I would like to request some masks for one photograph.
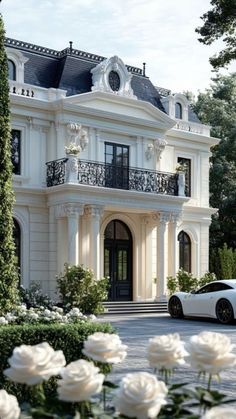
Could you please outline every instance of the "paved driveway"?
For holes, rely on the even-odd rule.
[[[227,334],[235,345],[235,354],[236,352],[236,325],[222,325],[213,321],[200,320],[183,320],[173,319],[167,314],[145,315],[107,315],[102,317],[99,321],[108,321],[115,327],[124,344],[128,345],[128,356],[124,362],[114,367],[112,377],[117,383],[123,375],[129,372],[140,371],[147,371],[152,372],[148,365],[146,358],[146,350],[148,339],[156,335],[178,332],[183,340],[187,341],[192,334],[197,334],[205,330],[219,332]],[[221,373],[221,383],[216,387],[226,394],[236,397],[236,367]],[[182,367],[174,379],[181,382],[186,382],[197,383],[197,374],[191,369],[186,367]]]

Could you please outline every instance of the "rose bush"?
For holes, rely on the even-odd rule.
[[[104,379],[104,375],[99,372],[99,368],[91,362],[80,360],[70,363],[66,368],[64,364],[63,355],[58,353],[44,343],[39,345],[40,349],[39,353],[30,347],[16,348],[10,360],[11,368],[5,371],[10,378],[22,383],[26,383],[31,386],[32,398],[31,405],[21,405],[22,413],[33,419],[51,418],[58,419],[88,419],[129,418],[146,419],[150,418],[169,419],[213,419],[235,419],[234,408],[223,405],[230,401],[226,396],[210,388],[211,381],[208,381],[208,387],[184,383],[178,383],[168,384],[158,380],[156,374],[163,373],[163,369],[171,367],[168,363],[155,363],[155,375],[148,372],[140,372],[128,374],[123,378],[119,387]],[[148,348],[153,345],[151,353],[158,354],[157,346],[160,348],[160,355],[163,360],[165,355],[172,362],[173,372],[179,364],[172,361],[178,359],[182,362],[184,357],[192,361],[192,365],[199,371],[210,376],[235,365],[235,356],[232,351],[234,347],[226,336],[218,333],[203,332],[190,339],[186,346],[188,353],[184,354],[182,343],[178,335],[171,335],[155,337],[149,342]],[[120,340],[119,336],[115,335],[93,333],[84,344],[84,353],[111,363],[120,362],[126,356],[126,347]],[[19,415],[19,408],[14,397],[0,391],[0,419],[13,419],[13,411],[16,419]],[[48,398],[44,393],[42,380],[46,380],[54,374],[60,374],[61,378],[57,378],[58,392]],[[105,397],[108,391],[114,392],[108,395],[108,402]],[[98,341],[98,350],[94,345]]]
[[[115,364],[123,361],[127,354],[126,350],[128,346],[123,345],[118,335],[114,334],[113,335],[101,332],[97,332],[89,336],[87,340],[84,343],[84,347],[83,352],[87,357],[93,359],[91,360],[107,363]]]

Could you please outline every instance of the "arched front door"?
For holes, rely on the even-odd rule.
[[[112,220],[107,226],[105,230],[104,251],[104,275],[110,277],[109,300],[112,301],[128,301],[132,300],[132,237],[129,229],[124,223],[118,220]]]

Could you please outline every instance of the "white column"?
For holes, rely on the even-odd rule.
[[[100,206],[86,205],[84,209],[84,213],[88,220],[89,240],[89,253],[90,251],[89,259],[90,263],[89,264],[89,268],[93,270],[95,278],[99,279],[100,275],[100,220],[103,213],[103,207]]]
[[[179,254],[177,244],[177,224],[179,220],[180,216],[180,214],[171,214],[171,217],[168,228],[168,235],[169,255],[168,259],[169,269],[169,273],[168,271],[169,276],[173,276],[175,277],[178,270],[178,256]]]
[[[166,300],[166,279],[168,275],[168,231],[167,227],[170,217],[169,213],[162,212],[158,214],[157,237],[157,298],[160,300]]]
[[[79,215],[81,215],[83,211],[83,205],[78,204],[74,203],[68,203],[63,205],[58,206],[57,210],[58,226],[58,251],[60,256],[60,252],[59,249],[63,249],[63,240],[67,242],[67,253],[66,262],[72,265],[76,265],[80,263],[79,258]],[[66,240],[65,231],[63,235],[63,223],[61,219],[65,217],[67,218],[67,240]],[[60,257],[59,264],[61,264],[61,255]]]
[[[141,219],[141,240],[142,246],[141,251],[142,249],[141,268],[141,287],[140,285],[141,297],[143,299],[147,299],[152,297],[152,279],[153,281],[152,274],[152,230],[153,226],[151,220],[149,216],[143,216]]]

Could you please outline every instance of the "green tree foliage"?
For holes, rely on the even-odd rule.
[[[176,277],[171,276],[167,277],[167,288],[169,292],[170,296],[171,295],[177,291],[188,292],[190,292],[207,284],[208,283],[216,280],[216,275],[213,273],[207,272],[199,279],[195,278],[192,273],[190,273],[181,268],[180,268],[176,274]]]
[[[4,47],[4,40],[5,36],[3,20],[0,14],[0,311],[6,311],[12,308],[17,301],[18,295],[17,289],[19,280],[17,263],[15,255],[15,247],[13,237],[13,220],[12,213],[14,200],[14,196],[12,188],[12,174],[11,151],[10,126],[9,98],[8,77],[8,72],[7,59]]]
[[[200,93],[194,106],[194,110],[203,123],[212,125],[211,135],[217,137],[221,138],[219,144],[212,149],[212,154],[210,172],[210,206],[220,209],[212,218],[212,223],[210,227],[210,251],[221,247],[226,243],[228,247],[236,248],[236,140],[236,73],[226,76],[218,75],[213,81],[212,87],[204,93]]]
[[[210,45],[217,40],[222,39],[226,47],[216,55],[210,58],[210,62],[214,69],[218,69],[221,67],[227,66],[230,62],[236,58],[236,0],[211,0],[212,8],[201,17],[204,23],[202,27],[197,28],[196,31],[200,36],[199,41],[206,45]]]

